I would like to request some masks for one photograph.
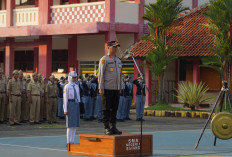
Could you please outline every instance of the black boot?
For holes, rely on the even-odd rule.
[[[106,128],[104,132],[105,134],[106,135],[113,135],[113,133],[110,128]]]
[[[111,124],[111,129],[112,133],[118,135],[122,134],[122,131],[120,131],[116,128],[116,124]]]

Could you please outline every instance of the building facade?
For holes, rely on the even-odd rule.
[[[8,76],[12,74],[13,69],[22,69],[25,74],[30,74],[35,71],[43,75],[48,78],[53,73],[56,77],[65,76],[69,71],[74,70],[80,73],[91,73],[96,74],[99,59],[105,54],[107,54],[107,41],[118,39],[121,46],[120,51],[122,52],[136,42],[144,35],[146,23],[140,18],[144,12],[143,4],[156,3],[156,0],[66,0],[0,0],[0,66]],[[136,77],[138,73],[132,61],[123,61],[123,73],[127,73]],[[183,5],[193,9],[208,0],[184,0]],[[146,68],[141,68],[145,76],[147,82],[151,82],[151,73]],[[151,105],[151,94],[149,91],[146,101],[146,106]],[[138,59],[137,61],[139,64],[144,61]],[[119,53],[119,58],[123,55]]]

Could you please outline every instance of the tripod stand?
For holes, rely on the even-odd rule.
[[[225,104],[225,109],[227,105],[227,100],[230,106],[231,109],[231,105],[230,100],[231,100],[230,93],[228,87],[228,83],[225,81],[223,81],[223,86],[218,96],[214,106],[213,107],[213,108],[210,115],[209,116],[205,125],[197,142],[195,146],[195,149],[197,149],[200,141],[207,126],[216,108],[216,107],[220,107],[220,111],[218,112],[222,112],[223,104]],[[214,142],[214,146],[216,146],[216,142],[217,138],[215,135]]]

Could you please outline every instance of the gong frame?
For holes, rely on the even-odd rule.
[[[225,101],[225,108],[227,105],[227,101],[229,102],[228,105],[229,103],[231,110],[232,108],[230,101],[231,100],[230,93],[228,87],[228,83],[225,81],[223,81],[223,85],[221,90],[216,100],[215,105],[214,105],[212,110],[205,124],[198,140],[195,146],[195,149],[197,149],[201,139],[208,124],[216,108],[216,107],[220,106],[220,110],[219,113],[222,112],[223,104]],[[214,146],[216,146],[217,137],[215,135],[214,142]]]

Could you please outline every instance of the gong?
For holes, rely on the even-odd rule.
[[[211,129],[213,133],[215,136],[216,137],[220,139],[225,140],[232,138],[232,114],[228,112],[221,112],[219,113],[215,116],[214,117],[211,122]]]

